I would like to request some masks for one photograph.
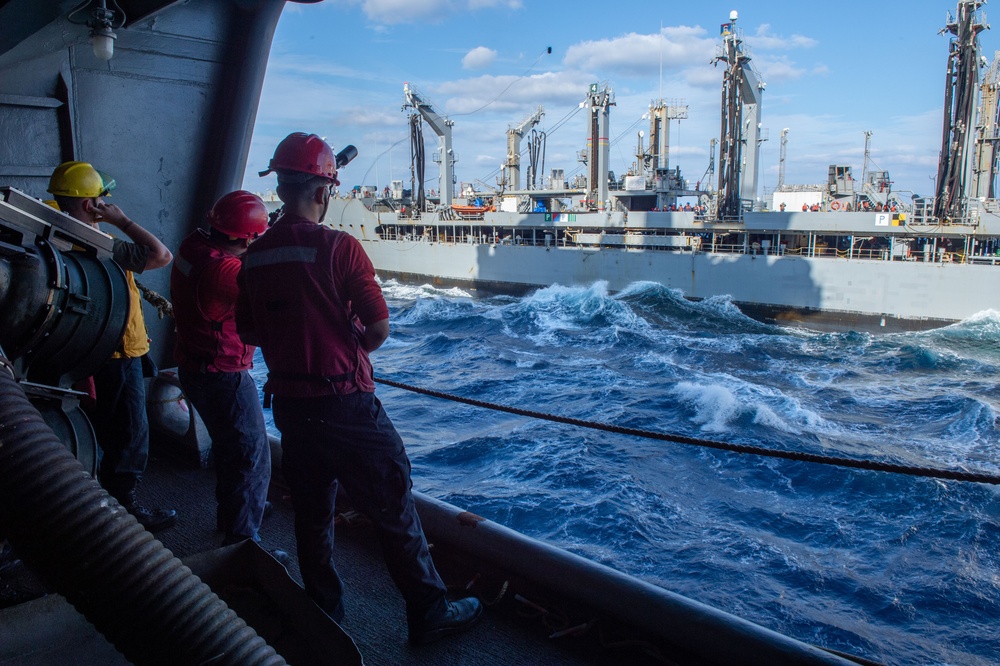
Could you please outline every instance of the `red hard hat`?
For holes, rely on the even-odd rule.
[[[256,195],[243,189],[228,193],[220,198],[208,213],[208,221],[213,228],[233,238],[252,239],[263,233],[268,227],[268,212],[262,200]]]
[[[271,160],[268,169],[258,173],[262,177],[274,171],[289,171],[324,177],[333,181],[338,184],[337,178],[336,159],[330,146],[319,135],[296,132],[289,135],[279,143]]]

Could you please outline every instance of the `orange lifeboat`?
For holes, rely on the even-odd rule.
[[[486,212],[490,212],[494,210],[492,206],[482,206],[468,205],[452,204],[452,209],[459,215],[463,217],[481,217]]]

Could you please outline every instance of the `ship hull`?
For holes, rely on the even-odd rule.
[[[602,280],[613,293],[639,282],[652,282],[680,292],[686,299],[697,300],[727,296],[747,315],[763,321],[803,325],[816,329],[892,331],[928,329],[947,325],[992,308],[993,294],[1000,292],[1000,269],[994,265],[873,259],[813,257],[755,253],[738,254],[683,250],[538,246],[497,243],[451,243],[421,239],[387,240],[366,233],[378,225],[348,224],[342,227],[360,239],[381,278],[492,292],[519,294],[548,285],[585,286]]]

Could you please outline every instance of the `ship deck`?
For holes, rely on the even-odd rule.
[[[487,607],[480,622],[466,633],[423,646],[411,647],[407,642],[404,605],[384,566],[373,529],[364,523],[337,527],[336,565],[346,587],[345,603],[347,614],[341,626],[354,640],[366,664],[550,664],[651,663],[648,656],[629,648],[626,652],[603,649],[595,638],[549,638],[553,630],[541,620],[510,612],[510,608]],[[180,516],[176,527],[158,533],[157,538],[180,559],[218,548],[222,535],[215,530],[214,470],[190,465],[154,449],[140,492],[141,500],[149,506],[175,508]],[[36,665],[63,664],[128,664],[89,624],[81,631],[82,619],[55,594],[31,603],[54,597],[56,602],[47,602],[48,623],[22,617],[23,628],[15,630],[20,647],[8,644],[0,652],[0,664]],[[273,479],[270,493],[273,509],[262,528],[263,547],[283,550],[293,554],[288,573],[297,584],[302,585],[294,553],[293,510],[279,478]],[[448,587],[464,583],[449,571],[447,558],[440,558],[437,564]],[[9,621],[17,607],[3,611]]]
[[[335,555],[338,572],[344,580],[346,617],[341,625],[356,643],[367,664],[589,664],[602,662],[587,659],[569,646],[553,641],[508,617],[487,610],[478,624],[466,633],[425,646],[411,647],[407,641],[404,605],[385,568],[374,531],[368,524],[337,526]],[[189,467],[163,456],[152,465],[144,481],[143,495],[149,505],[177,508],[179,515],[178,526],[157,535],[161,541],[180,558],[210,549],[221,542],[221,534],[215,531],[214,471]],[[272,484],[270,496],[273,508],[262,529],[263,546],[269,549],[279,548],[293,555],[288,574],[301,585],[295,550],[292,505],[279,482]],[[449,587],[458,581],[448,579],[447,570],[439,565]]]

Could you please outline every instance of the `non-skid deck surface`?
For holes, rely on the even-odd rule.
[[[335,561],[346,588],[344,629],[353,637],[367,665],[436,664],[481,664],[495,666],[510,664],[576,664],[617,663],[608,657],[584,652],[562,640],[549,639],[541,623],[523,623],[516,618],[487,609],[479,623],[466,633],[424,646],[412,647],[407,643],[404,605],[386,570],[372,529],[366,525],[337,527]],[[214,471],[182,465],[168,455],[151,459],[139,496],[147,506],[177,509],[179,517],[177,526],[156,535],[176,556],[182,557],[217,548],[223,536],[215,530]],[[295,582],[301,583],[295,553],[292,507],[278,485],[272,484],[271,495],[273,509],[262,529],[263,546],[268,549],[278,548],[290,552],[293,561],[288,570]],[[449,585],[464,582],[448,580]]]

